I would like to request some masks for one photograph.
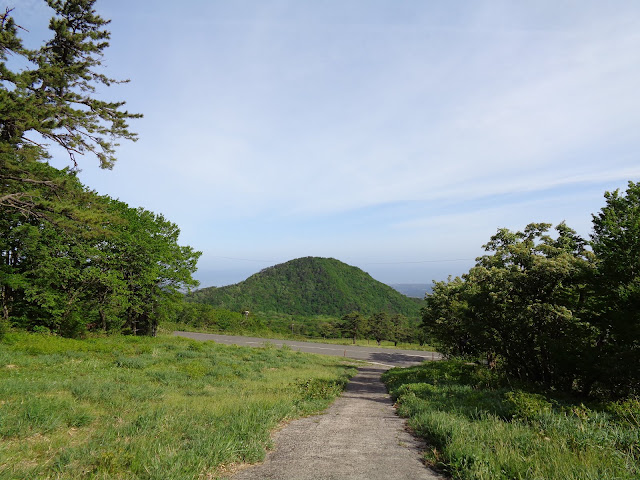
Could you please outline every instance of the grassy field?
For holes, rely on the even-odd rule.
[[[78,340],[24,333],[9,333],[0,344],[0,479],[174,479],[215,478],[235,463],[261,461],[270,442],[269,432],[284,420],[317,412],[325,408],[341,391],[355,370],[335,359],[294,352],[289,349],[271,347],[251,349],[165,336],[154,338],[132,337],[112,337]]]
[[[383,378],[397,403],[399,413],[409,418],[409,426],[428,441],[429,449],[425,460],[456,479],[473,480],[525,479],[530,480],[629,480],[640,478],[640,402],[638,398],[614,403],[585,404],[571,399],[554,397],[496,386],[496,381],[485,368],[452,361],[425,364],[407,369],[394,369],[384,373]]]

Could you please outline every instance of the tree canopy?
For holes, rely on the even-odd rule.
[[[617,191],[605,194],[606,205],[593,219],[593,233],[589,242],[581,238],[564,223],[556,226],[556,237],[547,234],[551,224],[533,223],[517,233],[501,228],[484,247],[487,252],[466,275],[444,282],[436,282],[423,311],[423,326],[429,336],[449,355],[485,358],[489,365],[497,366],[510,377],[563,390],[575,390],[589,394],[608,392],[617,396],[640,391],[640,369],[628,367],[640,363],[640,183],[630,182],[625,195]]]
[[[95,0],[45,0],[54,13],[49,25],[52,37],[38,49],[26,49],[19,34],[27,31],[15,21],[11,8],[0,15],[0,207],[17,210],[26,215],[35,215],[50,220],[59,213],[46,197],[47,190],[64,197],[66,184],[63,177],[57,175],[49,176],[38,163],[50,158],[50,145],[60,146],[68,153],[73,169],[78,168],[78,155],[90,154],[98,158],[101,168],[112,168],[115,162],[115,150],[119,139],[136,140],[136,134],[129,130],[128,120],[142,116],[122,109],[126,102],[105,101],[95,97],[96,87],[100,85],[107,86],[123,82],[106,76],[101,70],[103,52],[109,45],[110,33],[105,28],[109,21],[102,19],[93,8]]]
[[[123,82],[107,76],[99,70],[104,50],[109,46],[110,32],[105,29],[109,22],[101,18],[94,10],[95,0],[45,0],[55,13],[48,26],[53,35],[45,45],[35,50],[25,49],[19,35],[20,29],[8,8],[0,17],[0,77],[3,87],[0,93],[0,136],[4,151],[11,149],[36,151],[36,157],[48,157],[46,146],[40,140],[53,142],[65,148],[75,164],[77,154],[91,153],[96,156],[102,168],[111,168],[115,161],[115,148],[119,137],[135,141],[136,135],[129,131],[128,120],[142,116],[120,109],[126,103],[104,101],[93,97],[97,85],[110,85]],[[10,67],[17,57],[27,61],[28,67],[15,70]]]
[[[599,333],[596,343],[598,350],[598,371],[595,378],[607,378],[610,385],[616,390],[625,391],[628,387],[629,381],[640,386],[640,311],[640,182],[629,182],[626,192],[615,191],[605,193],[606,204],[599,213],[593,216],[593,231],[590,244],[597,259],[597,267],[594,280],[594,303],[591,321]]]
[[[52,37],[38,49],[25,49],[20,35],[28,30],[17,23],[10,8],[0,15],[0,292],[1,319],[4,323],[35,330],[42,329],[66,335],[76,335],[88,328],[154,334],[158,321],[181,297],[180,291],[198,284],[192,277],[200,253],[178,244],[179,228],[162,216],[95,193],[81,184],[77,177],[78,156],[88,154],[97,158],[100,167],[110,169],[115,163],[115,150],[120,139],[136,140],[136,134],[129,130],[128,121],[142,116],[123,110],[124,101],[105,101],[96,97],[96,86],[110,86],[121,82],[106,75],[100,70],[103,52],[109,45],[108,21],[101,18],[94,9],[95,0],[45,0],[54,13],[49,25]],[[64,148],[70,160],[70,168],[56,169],[48,164],[52,145]]]

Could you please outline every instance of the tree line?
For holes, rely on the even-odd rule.
[[[589,240],[583,239],[563,222],[555,227],[555,235],[550,234],[551,223],[531,223],[522,232],[499,229],[484,247],[486,252],[466,274],[443,282],[436,282],[423,310],[423,327],[428,337],[437,343],[442,351],[450,355],[484,359],[487,364],[505,373],[507,377],[550,388],[590,395],[622,396],[640,393],[640,183],[629,182],[626,192],[605,192],[606,203],[599,213],[592,215],[593,231]]]
[[[220,333],[236,334],[296,336],[311,338],[349,338],[355,344],[358,339],[373,340],[380,344],[383,340],[396,343],[405,343],[424,344],[425,336],[418,317],[408,317],[402,314],[379,312],[368,314],[355,311],[340,317],[325,315],[304,316],[272,312],[234,311],[198,302],[186,301],[178,308],[175,318],[177,323]]]
[[[154,335],[159,321],[173,314],[182,302],[182,289],[198,285],[192,277],[200,253],[178,244],[179,228],[163,217],[141,208],[132,208],[123,202],[87,191],[72,173],[51,170],[50,176],[66,176],[66,196],[78,195],[73,204],[74,208],[85,208],[90,220],[67,228],[36,216],[26,216],[17,210],[5,209],[0,210],[0,305],[4,324],[36,331],[49,331],[68,336],[76,336],[88,329]],[[48,192],[37,192],[45,199]]]
[[[109,22],[98,16],[93,8],[95,0],[45,0],[54,13],[49,25],[52,37],[39,49],[26,49],[19,34],[25,31],[14,19],[10,8],[0,15],[0,330],[8,325],[75,336],[86,329],[118,330],[139,334],[154,334],[159,320],[181,302],[180,290],[197,284],[192,277],[200,253],[178,244],[179,228],[164,217],[96,193],[83,186],[77,177],[79,155],[95,156],[102,168],[113,168],[118,139],[136,140],[136,135],[129,130],[128,121],[142,116],[123,110],[124,102],[103,101],[95,97],[95,89],[123,82],[103,75],[100,69],[103,51],[108,45],[110,34],[105,27]],[[51,144],[67,152],[71,168],[57,169],[48,164]]]
[[[411,321],[411,319],[401,314],[390,314],[386,312],[377,312],[367,317],[359,312],[353,312],[344,316],[336,323],[334,328],[341,332],[345,336],[352,339],[355,345],[357,338],[376,340],[379,346],[383,340],[394,342],[395,346],[399,343],[409,343],[424,344],[424,336],[420,330],[418,325]]]

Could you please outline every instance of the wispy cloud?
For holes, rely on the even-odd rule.
[[[250,258],[296,254],[354,255],[358,250],[379,261],[394,248],[417,258],[447,255],[455,249],[475,252],[488,233],[516,217],[509,212],[519,210],[523,221],[558,217],[558,201],[568,217],[585,226],[603,188],[623,186],[628,179],[639,179],[640,71],[640,4],[633,2],[564,4],[556,2],[473,2],[469,3],[360,1],[183,2],[178,16],[172,3],[160,0],[149,13],[149,3],[108,0],[105,15],[112,18],[113,46],[106,59],[112,75],[133,80],[112,95],[128,99],[130,108],[146,115],[133,126],[142,135],[138,144],[122,146],[116,170],[105,173],[85,164],[84,180],[98,190],[165,214],[182,226],[186,239],[219,256]],[[563,190],[597,196],[588,211]],[[30,12],[44,2],[25,0]],[[180,33],[166,37],[169,25]],[[464,228],[479,232],[465,237]]]
[[[190,141],[189,165],[184,166],[184,174],[192,179],[198,171],[202,180],[194,183],[194,191],[209,196],[213,185],[215,198],[239,195],[236,206],[248,210],[274,209],[299,215],[335,212],[395,201],[426,200],[454,194],[472,198],[498,192],[543,190],[552,185],[582,181],[591,177],[621,179],[640,174],[627,150],[635,144],[633,129],[640,119],[640,98],[633,93],[640,79],[640,69],[629,61],[630,52],[640,51],[640,36],[633,30],[616,30],[613,25],[595,31],[591,25],[576,25],[572,31],[547,32],[519,30],[491,31],[471,24],[470,31],[436,32],[445,37],[434,45],[431,41],[410,45],[417,35],[415,29],[394,31],[395,40],[378,31],[359,34],[374,44],[369,48],[359,44],[348,27],[325,26],[352,48],[343,52],[335,39],[319,46],[299,29],[293,29],[301,44],[310,43],[307,61],[291,37],[293,32],[263,25],[259,32],[252,32],[263,58],[248,70],[256,77],[241,76],[239,85],[246,98],[242,102],[233,91],[231,97],[239,112],[224,107],[224,98],[212,102],[217,126],[205,144]],[[374,50],[384,40],[393,41],[379,52]],[[439,51],[443,42],[452,44],[449,50]],[[420,63],[421,54],[432,61]]]

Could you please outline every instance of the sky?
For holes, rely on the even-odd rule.
[[[591,233],[591,216],[604,206],[603,192],[626,188],[627,181],[640,181],[640,4],[637,0],[437,1],[411,0],[226,0],[97,0],[95,8],[101,16],[110,20],[111,44],[104,57],[104,74],[131,82],[97,90],[100,98],[127,101],[127,110],[145,115],[130,126],[139,136],[137,143],[122,141],[113,170],[99,170],[96,158],[79,158],[81,181],[96,191],[165,216],[181,228],[180,242],[203,252],[196,277],[203,287],[236,283],[265,267],[303,256],[332,257],[359,267],[384,283],[427,283],[467,272],[498,228],[521,230],[530,222],[566,223],[586,238]],[[39,46],[47,36],[46,26],[51,12],[42,0],[0,0],[0,7],[12,6],[27,46]],[[68,156],[54,149],[54,166],[69,166]]]

